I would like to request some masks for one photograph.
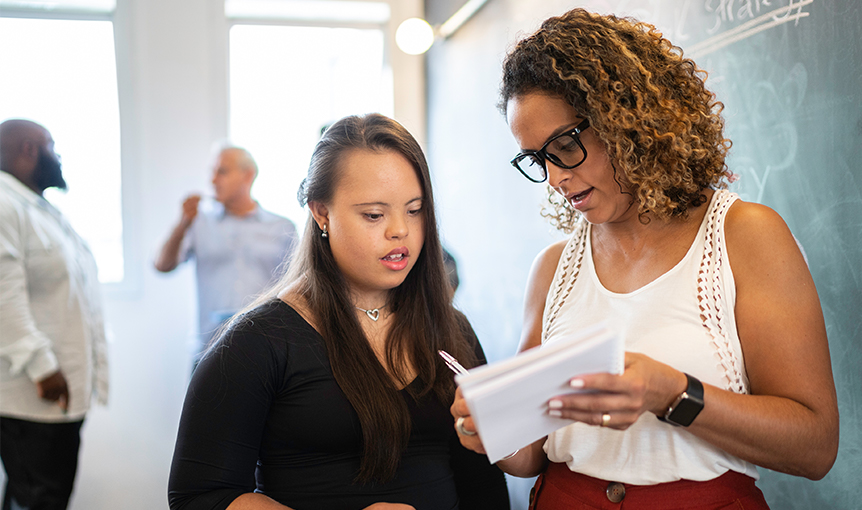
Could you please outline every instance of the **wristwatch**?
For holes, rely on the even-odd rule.
[[[664,416],[658,416],[658,419],[676,426],[681,426],[686,427],[691,424],[704,407],[704,392],[702,383],[697,379],[689,374],[685,373],[688,383],[686,390],[678,396],[665,413]]]

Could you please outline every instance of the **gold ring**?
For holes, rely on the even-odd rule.
[[[607,427],[609,424],[611,417],[609,413],[603,413],[602,416],[601,423],[601,427]]]
[[[463,425],[465,418],[460,416],[455,423],[456,430],[461,434],[467,436],[472,436],[478,434],[474,431],[469,431],[465,429]]]

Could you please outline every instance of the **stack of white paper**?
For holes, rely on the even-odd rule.
[[[600,325],[584,331],[575,337],[557,340],[524,352],[510,359],[478,367],[456,377],[489,458],[492,463],[564,426],[571,424],[570,420],[552,417],[547,414],[547,403],[552,397],[578,392],[569,386],[569,382],[574,376],[603,372],[622,374],[624,369],[624,347],[620,338],[605,327]]]

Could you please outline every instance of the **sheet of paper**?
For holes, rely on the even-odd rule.
[[[456,377],[489,457],[492,463],[564,426],[571,424],[570,420],[551,417],[547,413],[547,402],[552,397],[576,392],[568,384],[573,377],[583,374],[607,372],[621,374],[624,368],[624,348],[619,337],[603,326],[596,326],[570,338],[562,339],[525,352],[509,359],[476,368]]]

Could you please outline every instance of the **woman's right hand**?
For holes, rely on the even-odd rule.
[[[486,454],[485,450],[480,437],[476,432],[476,428],[471,416],[470,411],[459,387],[456,391],[454,401],[449,410],[455,419],[457,424],[458,420],[463,419],[462,428],[468,432],[473,432],[473,434],[463,434],[456,425],[455,427],[461,443],[464,447],[480,454]]]

